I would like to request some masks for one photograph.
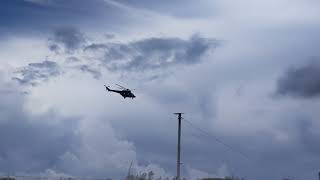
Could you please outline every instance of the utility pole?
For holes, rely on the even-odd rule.
[[[181,143],[181,126],[182,114],[184,113],[175,113],[173,114],[178,115],[178,137],[177,152],[177,180],[180,180],[180,164],[181,166],[180,159]]]

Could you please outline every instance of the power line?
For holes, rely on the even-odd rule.
[[[221,140],[207,131],[195,125],[189,121],[183,118],[182,120],[184,121],[189,125],[195,129],[210,137],[211,137],[217,142],[228,148],[230,150],[237,153],[243,157],[251,162],[255,163],[255,161],[251,160],[246,154],[227,144],[225,143]],[[262,172],[267,172],[265,168],[261,168],[260,164],[255,164],[255,168],[259,168],[257,169],[264,171]],[[312,170],[315,171],[316,171],[316,169]],[[320,172],[319,175],[320,177]]]
[[[221,144],[230,150],[237,153],[242,156],[248,160],[250,160],[248,156],[244,153],[240,151],[225,143],[221,140],[216,137],[210,133],[204,130],[199,127],[198,127],[189,121],[183,118],[183,122],[184,121],[192,127],[196,129],[206,135],[211,137],[217,142]]]

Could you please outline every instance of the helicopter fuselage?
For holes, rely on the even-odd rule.
[[[127,97],[130,98],[135,98],[135,95],[129,90],[121,90],[117,92],[119,93],[119,94],[125,98]]]
[[[132,98],[132,99],[136,97],[131,91],[132,90],[127,89],[121,90],[116,90],[110,89],[106,86],[105,86],[108,91],[118,93],[124,98]]]

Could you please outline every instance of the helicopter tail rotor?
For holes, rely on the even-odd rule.
[[[104,85],[106,89],[106,90],[110,91],[109,86]]]

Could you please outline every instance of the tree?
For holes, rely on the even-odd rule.
[[[154,172],[152,171],[151,170],[148,174],[148,180],[152,180],[154,175]]]

